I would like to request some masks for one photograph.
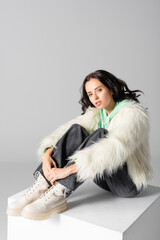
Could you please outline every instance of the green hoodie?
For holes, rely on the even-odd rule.
[[[98,124],[98,128],[103,128],[108,129],[110,122],[112,119],[125,104],[132,101],[133,100],[124,99],[126,100],[118,101],[117,101],[114,108],[110,114],[108,116],[106,110],[104,108],[99,111],[99,115],[100,119]]]

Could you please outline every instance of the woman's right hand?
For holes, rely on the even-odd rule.
[[[43,164],[42,166],[43,172],[46,178],[48,179],[50,175],[50,172],[53,167],[55,168],[57,167],[56,164],[52,158],[51,155],[53,151],[53,150],[54,149],[50,148],[44,153],[43,158]]]

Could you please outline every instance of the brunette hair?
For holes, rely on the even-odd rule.
[[[95,107],[90,101],[85,89],[85,85],[91,78],[95,78],[97,79],[107,87],[108,89],[113,91],[113,95],[112,95],[115,102],[120,101],[125,99],[129,99],[134,100],[137,102],[139,102],[138,98],[141,94],[136,95],[138,94],[135,93],[140,92],[144,94],[141,90],[135,90],[131,91],[123,80],[119,79],[111,73],[104,70],[98,70],[94,72],[93,72],[86,76],[84,80],[80,90],[81,92],[81,98],[79,102],[82,106],[82,114],[84,114],[89,106],[94,107]]]

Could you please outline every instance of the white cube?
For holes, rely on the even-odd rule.
[[[115,196],[109,192],[105,191],[94,184],[90,182],[86,182],[78,188],[68,199],[68,210],[60,214],[53,214],[51,218],[43,221],[35,221],[26,219],[22,217],[16,217],[8,216],[8,240],[24,240],[33,239],[37,240],[54,239],[82,240],[88,238],[94,240],[100,239],[105,240],[160,240],[160,229],[159,225],[160,221],[160,187],[148,186],[148,188],[136,197],[132,198],[122,198]],[[25,192],[21,192],[8,199],[8,204],[20,197]]]

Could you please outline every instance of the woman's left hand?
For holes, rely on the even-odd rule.
[[[62,179],[67,177],[68,175],[69,177],[68,170],[67,168],[53,168],[50,170],[50,174],[48,178],[48,179],[53,186],[55,182],[57,179]]]

